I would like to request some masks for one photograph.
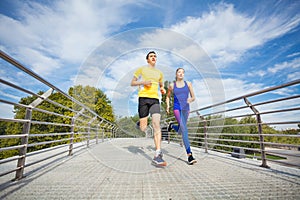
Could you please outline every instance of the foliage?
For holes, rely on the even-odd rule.
[[[88,86],[82,87],[84,86],[79,85],[78,86],[72,87],[69,90],[69,95],[73,97],[79,101],[82,102],[93,111],[97,113],[100,116],[109,121],[114,122],[115,118],[113,113],[113,109],[111,105],[111,102],[107,97],[101,90],[94,87]],[[75,104],[73,106],[75,110],[79,110],[78,106],[79,105]]]
[[[34,151],[58,145],[67,143],[70,137],[71,127],[69,126],[62,126],[62,124],[71,124],[71,119],[74,114],[72,110],[79,110],[78,105],[74,103],[69,99],[60,93],[53,93],[48,99],[39,104],[36,108],[40,110],[33,109],[28,109],[32,111],[31,119],[33,123],[31,123],[28,141],[29,144],[39,144],[27,149],[28,152]],[[110,100],[106,96],[101,90],[91,87],[76,86],[69,89],[69,94],[87,106],[93,111],[102,117],[109,121],[114,121],[114,116]],[[1,122],[0,127],[1,135],[18,135],[23,134],[23,124],[14,122]],[[21,144],[21,138],[8,138],[6,139],[1,139],[1,147],[9,147],[19,145]],[[24,107],[15,106],[14,109],[15,114],[14,119],[25,119],[26,108]],[[18,149],[14,150],[4,151],[0,152],[0,159],[10,157],[18,154]],[[85,132],[87,128],[80,128],[80,126],[87,126],[86,118],[77,121],[77,127],[75,128],[75,132]],[[29,105],[38,98],[34,96],[28,96],[21,99],[18,103],[25,105]],[[80,141],[80,134],[75,134],[75,141]],[[55,102],[63,106],[59,106],[48,101]],[[53,142],[45,144],[46,141],[57,141],[57,142]],[[45,92],[41,91],[37,94],[41,95]],[[39,111],[44,109],[44,113]],[[87,111],[85,115],[90,115]],[[56,140],[65,140],[63,141],[58,141]]]
[[[244,147],[247,154],[255,153],[251,150],[247,150],[247,148],[254,149],[260,149],[260,138],[262,138],[264,142],[273,143],[273,146],[271,144],[267,146],[273,147],[279,147],[275,144],[287,144],[300,145],[300,137],[285,137],[284,135],[297,135],[299,131],[294,129],[284,130],[280,131],[267,125],[262,125],[262,134],[270,134],[271,136],[267,136],[259,137],[258,126],[257,122],[255,117],[247,117],[239,119],[225,118],[224,124],[224,128],[220,131],[221,135],[216,135],[215,132],[210,129],[211,123],[214,120],[218,118],[222,118],[222,116],[209,116],[204,119],[208,121],[207,125],[208,129],[208,143],[212,144],[208,146],[212,148],[219,150],[230,152],[232,151],[232,146]],[[274,134],[284,134],[281,136],[272,136]],[[200,123],[199,126],[204,127],[203,123]],[[201,130],[199,127],[200,132],[203,131],[203,127]],[[197,144],[200,146],[202,144]]]
[[[145,133],[136,128],[136,123],[139,119],[138,115],[136,115],[132,117],[123,117],[117,120],[116,123],[118,126],[120,130],[120,131],[117,137],[145,137]]]
[[[58,124],[71,124],[71,119],[74,115],[73,110],[80,111],[80,106],[59,93],[54,93],[49,97],[49,101],[44,101],[36,107],[47,112],[42,112],[32,109],[32,122],[44,122],[44,124],[32,123],[30,129],[29,144],[40,144],[29,148],[28,152],[63,144],[69,141],[63,141],[45,144],[44,142],[49,141],[61,140],[70,138],[71,126],[61,126]],[[215,116],[209,116],[205,118],[208,137],[208,143],[213,144],[209,147],[228,152],[232,151],[232,146],[236,146],[253,149],[260,149],[260,139],[258,131],[258,126],[255,117],[247,117],[238,119],[217,115]],[[139,119],[137,115],[130,117],[115,118],[111,102],[101,90],[93,87],[80,85],[69,88],[68,94],[72,97],[88,107],[93,112],[108,121],[115,122],[119,127],[116,137],[143,137],[146,135],[137,129],[135,124]],[[300,138],[296,137],[299,133],[299,129],[277,130],[267,125],[262,125],[262,134],[283,134],[283,136],[263,136],[264,142],[296,145],[300,145]],[[195,146],[202,146],[204,139],[204,122],[197,117],[189,119],[189,127],[195,139],[191,140],[191,144]],[[0,135],[19,135],[23,134],[23,123],[9,122],[0,121]],[[79,117],[76,123],[74,140],[78,142],[82,139],[82,135],[86,130],[87,124],[90,118],[86,119],[86,116],[92,117],[90,112],[84,110],[83,115]],[[21,144],[21,138],[9,138],[5,139],[1,139],[1,148],[15,146]],[[15,119],[25,119],[26,108],[18,106],[14,106]],[[18,154],[18,150],[0,151],[0,159],[10,157]],[[34,96],[29,96],[22,98],[19,102],[20,104],[29,105],[38,98]],[[162,95],[161,103],[162,109],[166,109],[165,99],[167,95]],[[174,117],[171,111],[170,114],[162,113],[164,118]],[[92,126],[96,126],[100,119],[95,119]],[[165,89],[167,90],[169,83],[167,80],[164,84]],[[60,106],[50,103],[51,100],[63,106]],[[254,153],[250,150],[246,150],[246,153]],[[171,109],[173,105],[172,99],[170,105]],[[107,129],[103,131],[108,135]],[[36,134],[44,134],[42,137]],[[50,112],[56,113],[56,115],[51,114]],[[44,93],[41,90],[40,95]],[[291,138],[290,135],[296,135]],[[150,118],[148,123],[151,124]],[[215,134],[220,132],[221,135]],[[60,134],[65,132],[65,135]]]
[[[173,117],[173,111],[172,113],[173,103],[173,98],[174,94],[172,93],[171,92],[170,101],[170,105],[169,103],[170,109],[170,111],[168,115],[166,112],[162,112],[162,118],[168,118]],[[167,108],[166,101],[166,96],[168,95],[162,95],[161,102],[161,110],[166,111],[166,106]],[[164,87],[166,91],[167,93],[168,91],[169,84],[172,82],[166,81],[164,83]]]

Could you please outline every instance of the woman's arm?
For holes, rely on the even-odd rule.
[[[195,96],[194,91],[192,85],[192,83],[190,82],[188,82],[189,92],[190,90],[190,95],[191,97],[187,99],[187,102],[190,103],[194,101],[195,100]]]
[[[166,99],[166,103],[167,107],[166,108],[166,112],[169,114],[170,101],[170,97],[173,90],[173,83],[171,83],[168,88]]]

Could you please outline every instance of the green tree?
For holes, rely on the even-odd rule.
[[[55,115],[45,112],[41,112],[37,110],[33,109],[32,114],[32,121],[37,121],[61,124],[71,124],[71,117],[75,114],[70,110],[73,109],[78,110],[75,103],[60,93],[53,93],[49,98],[37,106],[37,109],[40,109],[55,113],[60,115]],[[69,94],[84,104],[100,116],[109,121],[114,121],[114,116],[110,100],[106,96],[101,90],[88,86],[85,87],[81,86],[77,86],[69,89]],[[31,123],[29,143],[34,144],[42,142],[58,140],[70,137],[68,134],[64,135],[54,133],[70,133],[70,126],[61,126],[45,124]],[[12,135],[22,134],[23,124],[14,122],[1,122],[0,127],[1,134]],[[20,138],[1,139],[1,147],[12,146],[18,145],[22,142]],[[26,108],[22,107],[16,106],[14,108],[15,115],[14,119],[24,119],[25,117]],[[61,144],[68,142],[66,141],[39,145],[28,148],[28,152]],[[28,105],[38,98],[34,96],[28,96],[23,98],[18,102],[21,104]],[[0,152],[0,158],[6,158],[18,154],[18,150],[12,150],[10,151],[6,151]],[[64,106],[61,107],[48,101],[53,101]],[[35,134],[46,134],[43,136],[35,137]],[[45,135],[48,133],[54,134],[54,136]],[[38,93],[40,95],[44,93],[42,91]]]
[[[78,86],[71,87],[69,90],[69,95],[73,97],[79,101],[83,103],[93,111],[99,115],[100,116],[109,121],[114,122],[115,118],[111,104],[111,102],[107,97],[101,90],[94,87],[78,85]],[[75,110],[79,110],[78,105],[74,105],[75,109]]]
[[[136,114],[135,116],[131,117],[125,117],[119,118],[116,122],[116,123],[121,130],[123,134],[117,137],[145,137],[145,133],[141,131],[136,128],[136,123],[139,119],[138,115]]]
[[[170,110],[169,114],[165,113],[162,113],[162,118],[169,118],[174,116],[173,113],[173,95],[174,97],[173,93],[171,93],[170,100],[170,108],[169,112]],[[167,94],[163,95],[162,94],[161,103],[161,107],[162,107],[161,109],[165,111],[166,109],[166,102],[165,104],[166,100]],[[168,88],[170,83],[172,82],[168,81],[165,81],[164,83],[164,87],[166,91],[167,92],[168,92]]]

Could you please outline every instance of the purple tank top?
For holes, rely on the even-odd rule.
[[[189,94],[189,89],[187,84],[185,80],[184,82],[185,86],[181,88],[177,88],[176,83],[175,81],[174,84],[174,88],[173,90],[174,94],[174,110],[190,110],[189,103],[188,105],[187,101]]]

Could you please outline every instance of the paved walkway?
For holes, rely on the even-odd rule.
[[[229,155],[213,152],[205,153],[200,149],[192,148],[194,154],[198,161],[195,165],[187,165],[184,149],[177,144],[171,144],[163,143],[164,158],[168,162],[168,166],[164,168],[156,168],[150,164],[154,152],[152,139],[142,138],[138,139],[118,139],[107,141],[76,153],[71,157],[67,157],[51,164],[44,168],[31,173],[27,173],[27,177],[19,181],[1,184],[0,199],[18,200],[35,199],[129,199],[165,199],[169,200],[186,199],[289,199],[300,199],[300,169],[291,168],[269,163],[271,170],[259,167],[261,161],[233,158]]]

